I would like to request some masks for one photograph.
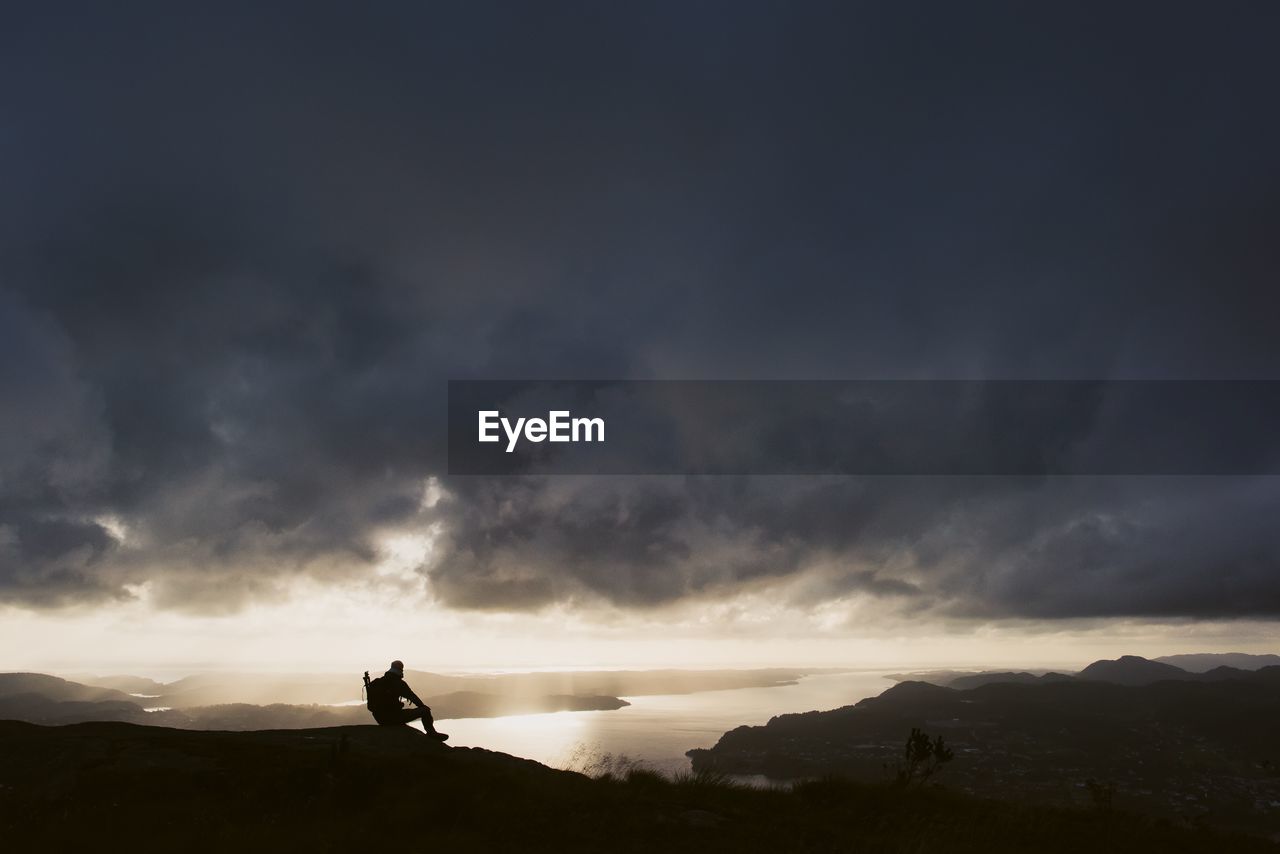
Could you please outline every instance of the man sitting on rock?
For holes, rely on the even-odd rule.
[[[365,673],[367,705],[379,725],[388,726],[403,725],[420,718],[427,734],[442,741],[446,741],[449,735],[436,731],[430,708],[426,706],[404,681],[404,663],[396,659],[384,675],[370,681]],[[402,699],[408,699],[416,708],[404,709]]]

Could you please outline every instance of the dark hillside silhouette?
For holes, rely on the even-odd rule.
[[[18,852],[123,850],[199,852],[258,851],[341,852],[377,850],[576,852],[876,852],[880,854],[937,851],[983,854],[1107,851],[1207,854],[1263,854],[1277,849],[1263,840],[1186,830],[1115,811],[1022,807],[970,798],[940,789],[818,780],[788,792],[737,788],[704,774],[672,782],[642,771],[598,780],[485,750],[447,747],[409,728],[368,726],[250,733],[198,732],[106,723],[52,728],[0,721],[0,831],[6,847]]]
[[[1225,679],[1166,680],[1136,687],[1080,680],[1037,684],[991,683],[967,691],[908,681],[855,705],[831,711],[781,715],[764,726],[741,727],[724,734],[714,748],[688,752],[697,771],[793,778],[837,774],[874,781],[901,750],[903,734],[915,727],[943,735],[956,756],[946,775],[948,784],[978,794],[1057,804],[1086,803],[1089,780],[1114,787],[1115,804],[1187,821],[1204,821],[1265,834],[1280,833],[1280,811],[1271,805],[1280,802],[1280,726],[1280,666]]]

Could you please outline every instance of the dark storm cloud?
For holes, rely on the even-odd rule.
[[[60,514],[69,505],[92,507],[110,459],[100,401],[90,386],[76,374],[74,348],[53,319],[31,309],[11,294],[0,292],[0,388],[5,406],[0,411],[0,595],[44,605],[113,595],[110,583],[97,578],[94,571],[112,545],[111,537],[90,518],[60,518]]]
[[[1275,10],[1169,5],[1151,8],[817,4],[636,7],[553,5],[210,7],[206,9],[48,5],[12,13],[0,38],[0,356],[0,598],[36,607],[126,595],[127,585],[150,581],[163,605],[215,611],[271,594],[295,572],[332,580],[369,571],[380,529],[446,523],[432,585],[444,601],[469,608],[528,608],[569,600],[647,607],[797,578],[797,603],[857,592],[909,607],[981,616],[1232,615],[1280,613],[1272,481],[948,481],[444,480],[451,499],[422,510],[424,481],[444,473],[444,380],[449,378],[1280,377],[1275,336],[1280,127],[1273,100]]]
[[[854,593],[883,597],[888,609],[968,617],[1188,616],[1237,617],[1275,615],[1280,605],[1275,579],[1280,566],[1280,539],[1273,522],[1280,495],[1276,478],[906,478],[526,478],[511,482],[465,478],[458,500],[442,505],[449,529],[434,577],[439,592],[463,605],[498,608],[533,607],[573,599],[649,607],[796,579],[781,595],[802,608]]]

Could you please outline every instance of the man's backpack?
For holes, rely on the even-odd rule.
[[[378,713],[399,707],[398,690],[383,676],[369,680],[366,672],[365,679],[366,706],[371,712]]]

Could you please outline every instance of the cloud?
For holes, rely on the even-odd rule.
[[[772,587],[799,607],[850,596],[879,597],[886,612],[986,619],[1029,617],[1050,619],[1099,616],[1220,617],[1275,616],[1277,607],[1276,570],[1280,569],[1280,539],[1268,524],[1280,498],[1273,478],[706,478],[560,478],[465,479],[452,499],[441,504],[447,532],[430,572],[434,588],[449,604],[469,608],[531,609],[562,601],[657,608],[687,599],[711,601],[731,593]]]
[[[444,381],[463,378],[1280,377],[1273,327],[1279,120],[1265,105],[1275,70],[1270,9],[1218,20],[1166,9],[1154,39],[1146,12],[1109,11],[1107,28],[1072,13],[940,11],[926,19],[892,8],[681,10],[677,28],[666,15],[575,9],[427,12],[323,8],[276,12],[243,7],[196,15],[89,8],[77,26],[37,9],[24,12],[0,67],[0,95],[8,106],[0,150],[0,599],[36,608],[101,601],[148,583],[158,607],[217,613],[283,594],[294,576],[336,582],[375,575],[385,533],[442,526],[425,573],[438,600],[456,608],[526,610],[554,605],[653,609],[760,588],[804,604],[862,595],[894,608],[984,619],[1105,615],[1274,615],[1279,612],[1271,480],[1227,480],[449,479],[444,469]],[[424,509],[421,489],[434,476],[451,498]]]
[[[95,488],[110,462],[110,433],[102,416],[100,399],[78,373],[71,342],[53,318],[35,311],[8,292],[0,291],[0,428],[0,597],[42,605],[112,596],[112,588],[95,576],[95,568],[114,547],[114,540],[102,526],[81,514],[102,499]]]

